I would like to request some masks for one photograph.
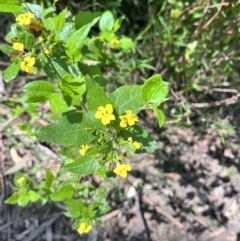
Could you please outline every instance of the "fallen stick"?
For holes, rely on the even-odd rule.
[[[173,217],[160,208],[154,204],[154,202],[144,195],[142,195],[143,200],[149,204],[150,206],[154,207],[156,211],[165,217],[179,228],[181,229],[185,226]]]

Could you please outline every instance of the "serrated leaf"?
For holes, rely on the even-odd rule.
[[[21,60],[20,62],[20,60],[15,62],[14,62],[3,71],[3,77],[5,82],[8,82],[14,79],[18,74],[20,67]]]
[[[1,0],[0,3],[0,12],[5,12],[12,13],[21,11],[23,8],[19,1],[17,0]]]
[[[55,124],[51,124],[42,128],[38,133],[39,137],[41,140],[56,144],[63,144],[67,146],[79,146],[88,143],[97,138],[91,133],[97,129],[101,129],[105,127],[94,116],[95,112],[89,112],[84,114],[78,113],[68,114],[58,120]]]
[[[167,83],[163,81],[160,75],[158,73],[147,80],[146,81],[143,86],[142,91],[142,98],[148,103],[156,104],[158,105],[164,101],[168,93],[169,89]]]
[[[52,201],[57,202],[62,201],[67,199],[71,199],[74,193],[74,189],[73,189],[72,185],[68,184],[70,185],[65,185],[61,187],[56,191],[53,193],[51,197]]]
[[[144,103],[141,93],[142,91],[142,86],[136,85],[132,85],[134,86],[123,86],[119,88],[110,94],[109,98],[119,107],[119,114],[124,114],[126,110],[132,110],[136,115],[140,110],[140,109]]]
[[[82,215],[82,211],[84,207],[84,206],[83,202],[79,200],[75,200],[71,199],[72,200],[65,200],[64,202],[66,205],[69,213],[73,218],[77,218],[81,216]]]
[[[106,104],[110,104],[114,105],[114,102],[111,101],[106,95],[106,94],[96,81],[87,76],[86,78],[87,96],[87,101],[89,110],[96,110],[99,108],[97,107],[104,106],[104,108]]]
[[[51,99],[51,94],[55,93],[56,92],[55,90],[56,88],[50,83],[46,81],[40,80],[36,80],[38,81],[31,82],[27,84],[23,87],[23,91],[27,97],[26,102],[44,102]]]
[[[101,166],[96,158],[92,158],[94,157],[90,154],[88,156],[88,154],[80,158],[74,162],[69,164],[65,167],[69,172],[85,175],[87,175],[91,174],[96,171],[100,169],[101,167]]]
[[[65,75],[69,74],[68,66],[65,60],[61,59],[61,55],[56,54],[53,54],[49,55],[42,55],[41,61],[41,65],[45,72],[48,76],[50,78],[56,82],[59,82]]]
[[[110,11],[106,10],[108,11],[105,11],[100,19],[99,23],[99,27],[101,31],[106,31],[104,30],[112,31],[112,30],[114,26],[114,19],[113,15]]]
[[[50,99],[50,110],[54,113],[63,113],[69,111],[70,109],[67,104],[63,97],[61,97],[63,96],[57,93],[53,93],[55,94],[51,94]]]
[[[84,11],[86,12],[81,12],[75,16],[75,26],[76,30],[77,30],[90,23],[95,19],[100,17],[101,16],[101,12],[93,12],[95,13],[88,11]]]
[[[141,153],[152,152],[158,149],[159,147],[157,143],[149,134],[146,130],[138,126],[134,126],[131,132],[126,130],[121,131],[119,134],[122,137],[126,140],[129,138],[127,137],[132,137],[133,140],[138,142],[141,143],[141,149],[137,150],[136,153]]]
[[[151,107],[153,110],[158,120],[159,127],[162,127],[165,123],[165,119],[166,119],[164,114],[161,110],[160,111],[156,105],[151,105]]]

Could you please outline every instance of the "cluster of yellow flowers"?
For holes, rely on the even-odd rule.
[[[34,73],[35,67],[34,69],[34,65],[36,61],[35,57],[28,56],[26,57],[25,57],[23,61],[21,63],[21,70],[22,70],[29,73]]]
[[[119,40],[116,38],[115,38],[110,41],[110,42],[113,49],[118,49],[120,44]]]
[[[88,233],[92,228],[91,224],[85,223],[86,222],[81,222],[77,231],[78,231],[79,234]]]
[[[98,107],[98,109],[95,115],[96,120],[97,119],[100,119],[103,125],[107,125],[112,121],[116,119],[114,115],[113,114],[113,107],[111,104],[107,104],[104,108],[103,106]],[[139,119],[131,110],[127,110],[126,113],[126,115],[123,115],[119,117],[121,121],[120,124],[120,125],[122,128],[126,128],[128,126],[132,126],[136,123],[135,122],[139,121]]]
[[[113,114],[113,107],[111,104],[107,104],[104,108],[103,106],[98,107],[98,109],[95,115],[95,118],[100,119],[103,125],[107,125],[112,121],[116,119],[114,115]],[[135,123],[139,121],[139,119],[131,110],[127,110],[125,115],[120,116],[120,127],[125,128],[129,126],[133,126]],[[128,164],[120,164],[118,163],[116,167],[113,171],[115,173],[121,177],[124,178],[128,177],[127,176],[127,172],[132,170],[132,166]],[[128,140],[133,146],[135,150],[140,149],[141,145],[138,141],[133,141],[132,137],[129,137]],[[85,153],[84,151],[85,146],[82,146],[79,151],[81,150],[81,151]]]
[[[35,69],[34,66],[36,61],[35,57],[28,56],[24,58],[20,65],[22,70],[28,73],[34,73]],[[32,22],[30,21],[35,18],[35,17],[33,13],[24,13],[26,14],[21,14],[16,17],[16,22],[20,25],[28,25]],[[19,42],[15,42],[14,44],[13,42],[13,49],[20,51],[24,51],[24,46],[23,44]]]

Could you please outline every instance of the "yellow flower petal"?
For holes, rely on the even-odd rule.
[[[124,178],[128,177],[127,176],[127,171],[131,171],[132,170],[132,166],[128,164],[117,164],[116,168],[112,171],[121,177]]]
[[[83,222],[81,223],[80,224],[78,230],[77,230],[79,234],[88,233],[92,228],[91,224],[87,224]]]
[[[120,125],[121,127],[126,128],[128,126],[132,126],[136,123],[135,122],[139,121],[139,117],[138,119],[137,115],[133,114],[133,112],[129,110],[127,110],[126,113],[126,115],[124,115],[120,116],[120,121],[121,119]]]
[[[14,44],[13,42],[13,49],[20,51],[24,51],[24,45],[23,44],[19,42],[15,42]]]
[[[120,43],[118,39],[117,38],[113,38],[115,39],[112,39],[110,43],[111,43],[112,47],[112,48],[116,49],[119,48]]]
[[[98,107],[98,109],[96,113],[95,114],[95,118],[97,119],[101,119],[101,121],[103,125],[107,125],[113,120],[115,120],[115,116],[111,113],[113,113],[113,108],[111,104],[107,104],[104,108],[103,106]]]
[[[25,177],[22,177],[18,179],[17,182],[19,185],[22,185],[25,179]]]
[[[31,19],[36,17],[33,15],[35,14],[29,13],[24,13],[26,14],[21,14],[16,17],[16,22],[20,25],[29,25],[31,23]]]
[[[79,153],[83,156],[84,156],[89,148],[89,146],[87,143],[86,145],[82,145],[79,150]]]

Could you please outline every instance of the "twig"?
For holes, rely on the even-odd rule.
[[[203,26],[203,30],[205,30],[218,16],[221,12],[223,7],[223,5],[220,5],[219,9],[218,10],[208,22]],[[222,0],[221,3],[224,3],[224,0]]]
[[[183,229],[183,227],[184,227],[182,223],[181,223],[173,217],[160,208],[154,204],[154,202],[149,199],[149,198],[144,195],[142,197],[144,201],[148,203],[150,205],[155,208],[156,211],[164,216],[170,221],[178,227],[178,228]]]
[[[34,232],[32,232],[29,236],[25,238],[25,241],[31,241],[33,240],[41,233],[51,225],[53,225],[51,224],[57,220],[62,213],[59,214],[59,213],[55,215],[51,218],[40,225],[38,229],[34,230]]]
[[[237,101],[239,97],[240,99],[240,93],[238,93],[238,94],[230,98],[225,99],[220,101],[217,101],[213,103],[191,103],[193,104],[190,104],[196,108],[207,108],[215,106],[219,106],[225,103],[227,105],[235,104]]]
[[[143,234],[145,240],[149,240],[148,231],[147,233],[147,228],[144,221],[141,210],[139,197],[138,193],[135,187],[133,186],[131,187],[135,189],[135,206],[137,219],[139,220],[139,225]]]
[[[102,217],[102,221],[103,223],[111,219],[116,216],[120,213],[120,210],[118,209],[113,211],[109,213],[108,213]]]

